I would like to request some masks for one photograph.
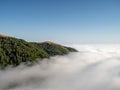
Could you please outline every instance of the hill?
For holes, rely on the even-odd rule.
[[[46,42],[38,43],[33,42],[35,43],[30,43],[36,46],[37,48],[42,49],[49,55],[52,56],[57,55],[61,55],[68,54],[70,52],[74,52],[78,51],[74,49],[73,48],[60,45],[49,41]]]
[[[68,47],[67,47],[60,45],[50,42],[37,43],[33,42],[35,43],[28,42],[24,40],[11,37],[3,35],[0,35],[0,67],[5,67],[9,65],[17,66],[18,65],[22,63],[23,62],[32,62],[36,61],[37,58],[41,59],[45,58],[49,58],[51,56],[58,55],[62,55],[70,53],[68,52],[78,51],[72,48]]]

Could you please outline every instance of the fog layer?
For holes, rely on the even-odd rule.
[[[69,55],[61,56],[56,56],[49,59],[45,59],[37,64],[33,65],[35,66],[28,67],[24,65],[21,65],[15,68],[8,68],[5,70],[0,70],[0,90],[120,90],[120,45],[71,45],[75,48],[79,50],[79,52],[75,53],[70,53]]]

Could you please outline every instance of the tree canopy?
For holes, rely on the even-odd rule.
[[[58,55],[62,55],[70,53],[68,52],[76,51],[75,49],[68,47],[67,47],[53,43],[48,42],[40,43],[34,43],[28,42],[24,40],[11,37],[5,36],[0,36],[0,67],[7,67],[5,66],[11,65],[16,66],[22,63],[23,62],[33,62],[37,60],[37,58],[41,59],[45,58],[49,58],[51,56]]]

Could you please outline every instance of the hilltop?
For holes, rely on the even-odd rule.
[[[37,48],[42,49],[46,52],[49,56],[60,55],[68,54],[70,52],[74,52],[78,51],[70,47],[63,46],[59,44],[54,43],[49,41],[45,41],[47,42],[35,43],[36,42],[30,43],[36,46]]]
[[[66,47],[55,43],[49,41],[40,43],[32,42],[28,42],[22,39],[19,39],[12,37],[0,34],[0,67],[5,67],[9,65],[15,66],[19,66],[18,65],[24,62],[25,63],[30,62],[34,62],[38,59],[37,58],[41,59],[45,58],[49,58],[51,56],[57,55],[61,55],[68,54],[70,52],[74,52],[78,51],[70,47]]]

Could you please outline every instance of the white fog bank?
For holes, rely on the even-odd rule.
[[[5,70],[1,70],[0,73],[0,90],[120,90],[120,45],[73,45],[71,46],[75,48],[80,51],[76,53],[71,53],[68,55],[63,56],[59,56],[51,57],[53,58],[46,60],[48,59],[46,59],[39,63],[41,64],[37,64],[31,67],[27,67],[23,65],[18,66],[20,67],[14,68],[9,68]]]

